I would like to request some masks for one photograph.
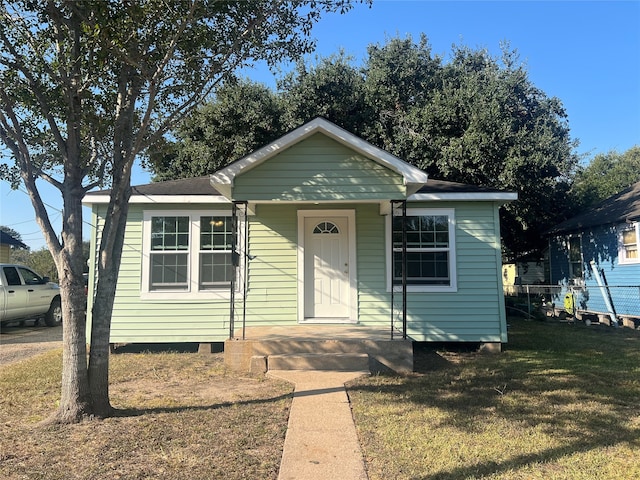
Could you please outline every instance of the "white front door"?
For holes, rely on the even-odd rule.
[[[353,322],[351,312],[352,295],[350,283],[350,257],[349,220],[347,216],[329,215],[325,216],[304,216],[304,321],[329,322]]]

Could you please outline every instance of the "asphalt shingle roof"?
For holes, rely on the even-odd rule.
[[[158,182],[135,186],[132,187],[132,195],[141,195],[145,196],[158,195],[220,195],[210,183],[210,178],[208,175],[199,177]],[[484,193],[501,192],[501,190],[464,184],[460,183],[438,180],[430,178],[427,182],[417,193]],[[108,194],[110,190],[101,190],[103,191],[88,192],[87,196]]]
[[[608,198],[596,205],[586,210],[582,213],[563,222],[557,225],[548,232],[550,234],[569,233],[583,230],[592,227],[604,225],[613,225],[640,219],[640,182],[637,182],[628,188],[615,195]]]
[[[12,236],[5,232],[1,230],[0,231],[0,244],[15,246],[26,249],[29,248],[27,245],[20,241],[16,239]]]

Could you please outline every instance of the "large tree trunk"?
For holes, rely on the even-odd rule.
[[[63,362],[60,407],[51,420],[60,423],[75,423],[93,414],[89,392],[89,386],[87,372],[86,325],[86,317],[84,309],[84,285],[81,268],[78,274],[68,260],[73,257],[63,249],[58,258],[57,262],[60,279],[63,320]]]
[[[60,423],[74,423],[94,415],[93,400],[90,395],[87,366],[85,295],[84,291],[82,243],[82,205],[83,189],[78,187],[81,176],[76,172],[67,176],[67,185],[76,183],[76,187],[63,188],[64,209],[63,214],[62,243],[61,248],[49,248],[53,252],[57,252],[54,256],[58,272],[61,291],[63,322],[63,363],[61,396],[59,409],[49,421]]]
[[[125,230],[128,212],[128,204],[131,192],[130,181],[133,162],[136,154],[133,148],[133,135],[135,116],[135,105],[140,89],[135,70],[127,65],[120,73],[118,87],[118,97],[114,135],[113,172],[109,206],[106,214],[104,227],[100,236],[100,245],[98,255],[96,293],[92,310],[91,348],[89,363],[89,385],[95,414],[107,417],[114,412],[109,402],[109,365],[111,321],[116,289],[124,242]]]
[[[117,282],[122,254],[130,193],[129,180],[130,170],[129,166],[129,173],[124,175],[127,181],[115,184],[107,214],[108,221],[100,237],[100,248],[98,254],[97,269],[98,273],[92,312],[91,344],[89,366],[89,384],[94,412],[97,415],[104,417],[112,415],[113,409],[109,402],[109,364],[111,320]],[[123,193],[115,194],[116,190]]]

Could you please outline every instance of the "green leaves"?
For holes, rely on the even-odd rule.
[[[549,97],[529,80],[526,68],[519,62],[517,53],[505,46],[501,58],[492,57],[486,50],[474,50],[465,46],[454,46],[448,62],[433,53],[425,35],[419,40],[392,38],[384,45],[371,45],[363,65],[359,67],[343,53],[309,62],[299,62],[293,71],[279,80],[277,94],[250,82],[229,82],[208,105],[184,123],[177,132],[180,142],[170,147],[171,153],[153,157],[153,165],[159,179],[204,175],[242,156],[315,117],[322,116],[428,172],[432,177],[518,192],[521,198],[503,209],[505,244],[513,254],[544,248],[546,242],[542,235],[566,211],[567,193],[577,162],[565,112],[559,99]]]
[[[623,153],[613,151],[595,156],[588,165],[579,171],[572,187],[572,193],[577,199],[577,206],[584,208],[591,206],[619,192],[640,180],[640,146],[635,146]]]

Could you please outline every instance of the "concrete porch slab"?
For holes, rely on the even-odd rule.
[[[332,325],[295,324],[290,326],[251,326],[245,328],[245,340],[337,340],[356,339],[383,340],[387,341],[392,340],[390,328],[385,328],[371,327],[356,325]],[[242,339],[242,329],[237,329],[234,333],[234,339]],[[402,334],[396,331],[393,336],[393,340],[402,340]]]
[[[259,327],[246,327],[243,340],[241,331],[235,338],[227,340],[224,347],[225,364],[233,370],[263,373],[265,369],[273,369],[269,364],[269,357],[290,355],[307,356],[335,356],[337,361],[340,356],[351,355],[355,358],[367,355],[369,359],[369,371],[373,373],[390,370],[401,373],[413,372],[413,350],[412,339],[403,340],[400,336],[392,340],[389,329],[385,329],[348,325],[293,325],[291,326]],[[276,363],[275,368],[282,369],[280,365]],[[318,367],[318,370],[330,369]],[[280,357],[275,357],[277,363]],[[334,365],[331,369],[338,369]],[[357,370],[363,369],[359,365]]]

